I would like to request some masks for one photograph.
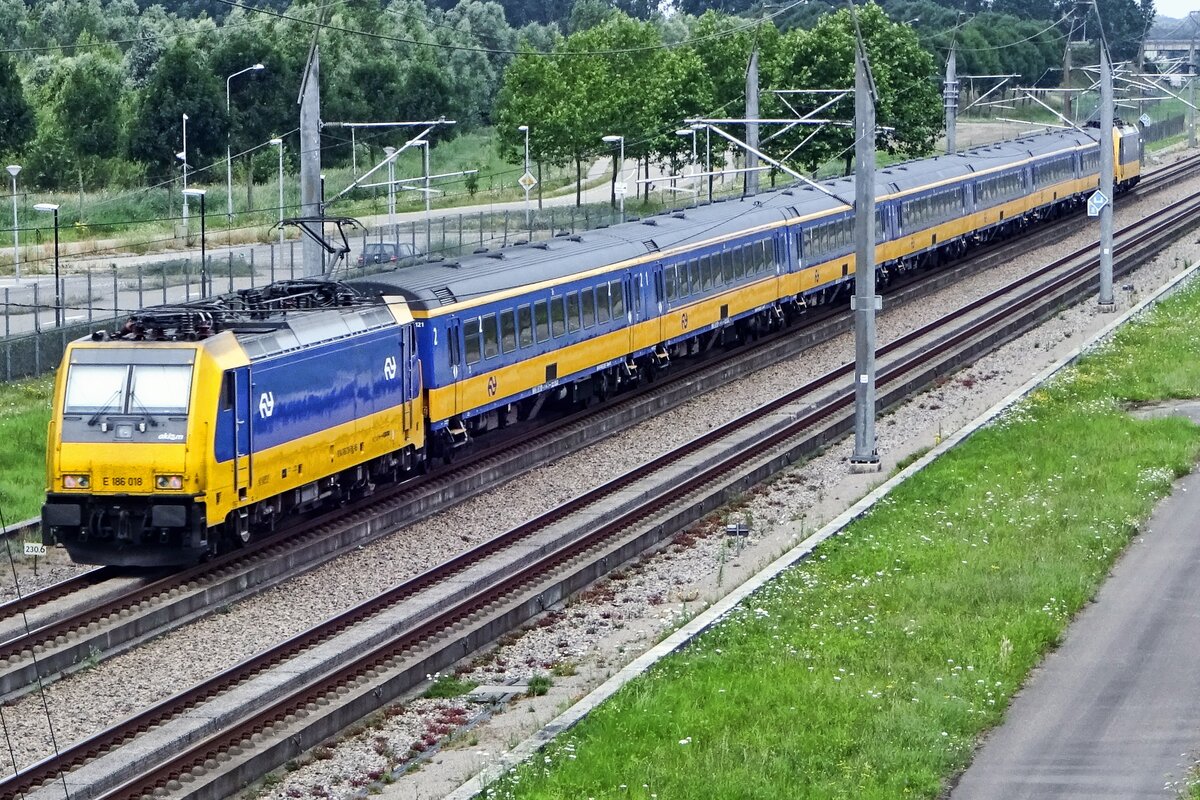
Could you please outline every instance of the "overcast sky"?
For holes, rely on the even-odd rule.
[[[1190,11],[1200,11],[1200,0],[1155,0],[1155,9],[1158,14],[1175,18],[1181,19],[1187,16]]]

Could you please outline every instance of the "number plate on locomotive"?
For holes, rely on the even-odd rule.
[[[142,487],[145,483],[145,479],[141,476],[107,476],[102,479],[102,486],[116,488]]]

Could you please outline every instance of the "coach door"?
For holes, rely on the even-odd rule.
[[[645,318],[645,307],[644,289],[645,275],[637,273],[627,273],[624,278],[624,284],[627,307],[627,313],[630,326],[630,339],[631,349],[637,350],[657,343],[657,339],[640,330],[638,326]]]
[[[252,480],[251,453],[251,416],[249,367],[244,367],[226,372],[224,403],[233,410],[233,485],[239,499],[246,499]]]
[[[452,317],[448,323],[445,351],[448,355],[450,380],[452,381],[450,388],[453,398],[453,409],[449,414],[457,414],[462,407],[463,381],[466,377],[465,368],[462,359],[462,342],[461,323],[457,317]]]

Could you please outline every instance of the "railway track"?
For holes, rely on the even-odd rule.
[[[285,762],[423,681],[426,674],[440,670],[716,508],[740,492],[844,433],[852,424],[853,391],[846,380],[854,365],[846,365],[491,541],[62,752],[0,783],[0,793],[40,798],[62,797],[62,783],[33,788],[74,768],[65,779],[73,797],[133,798],[164,790],[193,798],[226,797],[249,779]],[[1094,245],[1039,270],[1024,285],[998,290],[880,349],[879,402],[884,409],[1052,315],[1060,307],[1095,291]],[[1181,236],[1200,214],[1200,192],[1121,232],[1116,247],[1118,275],[1147,259],[1165,243]]]
[[[93,570],[0,606],[0,699],[10,699],[73,670],[130,649],[148,639],[188,623],[218,608],[262,591],[388,533],[403,524],[410,524],[587,444],[764,367],[793,356],[850,328],[852,322],[848,311],[813,317],[803,329],[780,332],[747,352],[744,348],[676,372],[662,386],[645,387],[635,395],[598,411],[584,411],[556,421],[527,439],[520,433],[491,445],[464,463],[407,486],[397,487],[316,519],[297,520],[281,532],[250,547],[180,573],[125,582],[107,590],[94,588],[112,581],[120,573],[111,569]],[[959,264],[890,287],[889,304],[914,299],[1014,257],[1013,253],[1059,240],[1075,218],[1066,218],[1037,228],[1018,242],[1003,243]],[[1145,195],[1169,186],[1200,168],[1199,154],[1150,174],[1135,191]],[[56,600],[76,596],[75,608]]]

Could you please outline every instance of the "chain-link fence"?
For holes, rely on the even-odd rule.
[[[6,380],[38,374],[57,366],[67,342],[98,329],[109,329],[135,311],[152,306],[175,304],[306,275],[302,263],[303,242],[296,240],[227,247],[216,241],[206,241],[208,253],[202,270],[198,242],[191,252],[130,257],[104,262],[64,264],[56,286],[54,275],[27,276],[19,284],[3,289],[3,373]],[[408,243],[422,256],[440,256],[447,259],[522,242],[539,241],[605,226],[621,221],[617,211],[606,205],[531,208],[527,218],[524,210],[444,215],[352,232],[347,240],[351,250],[339,263],[326,262],[323,271],[335,277],[360,274],[359,257],[370,243]]]

